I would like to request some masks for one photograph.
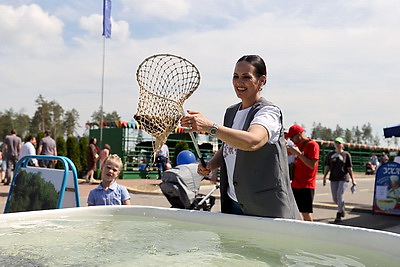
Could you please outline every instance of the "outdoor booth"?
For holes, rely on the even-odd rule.
[[[102,129],[100,126],[101,124],[99,121],[85,124],[90,128],[89,135],[90,138],[94,137],[98,140],[97,144],[100,150],[105,143],[111,146],[111,154],[116,154],[122,159],[123,167],[120,178],[123,179],[158,179],[158,174],[157,167],[153,165],[153,143],[155,139],[144,131],[144,130],[137,122],[115,121],[104,121]],[[175,156],[175,148],[178,143],[183,141],[188,144],[190,151],[195,152],[194,146],[189,134],[183,132],[183,127],[178,127],[172,132],[171,132],[166,143],[169,148],[170,156],[173,160]],[[210,157],[218,150],[218,144],[217,139],[205,134],[195,134],[200,150],[205,158]]]

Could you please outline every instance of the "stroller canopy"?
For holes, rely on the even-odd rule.
[[[163,182],[159,185],[164,195],[166,196],[173,207],[182,208],[190,208],[200,188],[200,184],[203,177],[197,174],[197,164],[187,164],[183,165],[179,165],[173,169],[167,170],[163,173],[162,180]]]
[[[197,173],[197,168],[198,164],[196,163],[192,163],[194,164],[189,164],[179,165],[173,168],[174,169],[167,170],[163,173],[162,180],[164,182],[174,183],[178,183],[183,182],[186,188],[191,191],[193,192],[197,192],[199,190],[201,181],[204,178]]]

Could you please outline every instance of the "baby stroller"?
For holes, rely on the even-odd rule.
[[[375,174],[375,166],[370,163],[372,162],[367,162],[366,165],[366,169],[365,173],[366,175],[370,175]]]
[[[172,208],[199,210],[210,211],[215,202],[215,198],[211,195],[220,187],[217,185],[206,195],[199,193],[200,185],[201,181],[205,178],[197,174],[197,163],[191,164],[179,165],[171,169],[164,172],[162,176],[162,182],[160,185],[161,190],[168,200]]]

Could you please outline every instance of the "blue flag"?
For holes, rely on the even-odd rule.
[[[111,38],[111,0],[104,0],[103,11],[103,33],[102,35],[106,37],[104,38]]]

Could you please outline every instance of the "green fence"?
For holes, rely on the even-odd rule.
[[[346,143],[344,150],[350,153],[352,158],[353,170],[355,172],[360,172],[364,173],[366,170],[366,163],[368,163],[373,153],[377,155],[378,160],[383,151],[384,152],[389,155],[391,151],[398,151],[398,149],[390,148],[385,148],[376,146],[372,146],[359,144]],[[323,173],[324,169],[324,164],[326,157],[328,153],[334,150],[334,142],[330,141],[328,142],[326,141],[316,140],[320,147],[320,156],[318,172]]]
[[[124,179],[158,179],[158,169],[154,162],[153,141],[150,139],[138,139],[136,135],[124,135],[125,149],[123,157],[124,167],[122,177]],[[191,151],[197,156],[193,143],[189,135],[190,134],[171,134],[165,144],[169,147],[170,161],[173,167],[176,161],[176,156],[180,152],[176,150],[178,143],[185,142]],[[205,142],[199,145],[202,156],[206,158],[213,155],[213,144]]]
[[[109,127],[107,128],[103,128],[102,137],[102,145],[107,144],[111,145],[111,154],[117,154],[123,160],[123,170],[120,178],[125,179],[158,179],[158,171],[157,167],[154,163],[153,145],[154,139],[147,137],[142,137],[145,135],[142,129],[124,128],[115,128]],[[185,133],[171,133],[166,143],[169,148],[171,164],[174,166],[176,154],[175,148],[179,142],[185,142],[190,150],[197,156],[194,146],[189,134]],[[199,144],[200,150],[204,158],[211,157],[217,145],[216,139],[209,142],[203,142]],[[90,129],[90,138],[94,137],[100,140],[100,129]],[[99,140],[98,145],[100,146]]]
[[[124,165],[121,179],[139,179],[143,178],[156,179],[158,178],[157,166],[153,166],[153,160],[152,138],[143,138],[144,134],[143,130],[135,128],[117,128],[110,127],[103,128],[102,139],[102,145],[108,143],[111,147],[111,154],[116,154],[120,156]],[[344,149],[352,155],[353,170],[356,172],[365,172],[365,167],[373,152],[379,157],[383,151],[388,154],[391,152],[397,153],[398,149],[347,143]],[[166,143],[170,151],[171,162],[175,163],[175,148],[178,142],[185,141],[188,145],[190,150],[197,156],[191,139],[188,133],[171,133]],[[334,143],[331,141],[316,140],[320,147],[319,173],[323,173],[325,159],[327,154],[334,150]],[[218,143],[214,138],[200,144],[199,146],[202,153],[205,158],[211,157],[221,143]],[[100,141],[100,129],[94,129],[90,128],[90,137],[95,137]]]

